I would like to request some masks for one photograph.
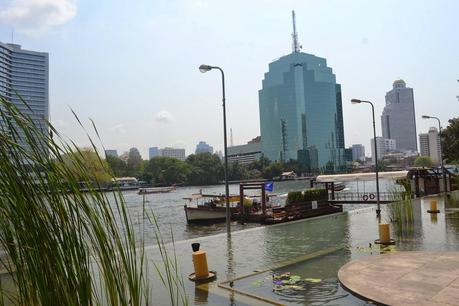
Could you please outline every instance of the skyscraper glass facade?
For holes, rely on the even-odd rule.
[[[271,160],[281,160],[286,161],[293,159],[298,161],[312,171],[322,169],[337,170],[344,166],[344,137],[341,93],[341,89],[330,67],[328,67],[325,59],[310,54],[299,52],[293,52],[269,64],[269,71],[265,74],[259,96],[260,124],[263,154]]]

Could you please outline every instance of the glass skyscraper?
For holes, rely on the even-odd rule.
[[[297,160],[304,166],[312,171],[321,170],[335,171],[344,166],[344,138],[341,93],[341,86],[336,83],[336,79],[330,67],[328,67],[325,59],[299,51],[296,31],[294,26],[294,43],[293,52],[269,64],[269,70],[265,75],[259,95],[260,125],[263,155],[271,160],[286,161],[291,159]]]

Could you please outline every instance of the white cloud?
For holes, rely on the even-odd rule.
[[[161,123],[169,123],[175,121],[175,119],[173,115],[169,112],[166,110],[160,110],[155,116],[155,121]]]
[[[75,0],[12,0],[4,8],[0,8],[0,22],[11,26],[23,32],[31,34],[34,33],[41,33],[53,27],[64,24],[72,19],[76,14],[77,8]]]

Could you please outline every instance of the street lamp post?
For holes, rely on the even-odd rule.
[[[432,116],[423,115],[422,118],[425,119],[433,119],[437,120],[439,129],[440,155],[441,166],[443,178],[444,186],[444,191],[446,194],[447,190],[446,171],[446,170],[444,167],[443,158],[443,154],[441,138],[442,132],[441,127],[441,123],[439,118]]]
[[[376,130],[375,123],[374,106],[372,102],[357,99],[353,99],[352,98],[351,103],[355,104],[366,103],[370,104],[372,109],[373,126],[374,138],[375,163],[376,183],[376,193],[377,193],[376,197],[377,201],[377,208],[376,213],[378,218],[380,219],[381,212],[380,205],[380,201],[379,180],[378,159],[377,149]]]
[[[222,94],[223,118],[224,140],[224,167],[225,189],[226,215],[226,221],[227,233],[230,234],[231,230],[230,223],[231,219],[229,199],[229,194],[228,173],[228,169],[227,146],[227,137],[226,118],[225,95],[225,79],[223,70],[217,66],[203,65],[199,66],[199,70],[203,73],[207,72],[213,69],[217,69],[221,72],[222,80]]]

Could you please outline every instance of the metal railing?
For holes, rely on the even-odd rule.
[[[339,192],[334,194],[334,199],[332,198],[332,194],[329,194],[329,200],[340,201],[362,201],[367,202],[365,201],[371,202],[376,201],[376,192]],[[380,201],[388,202],[389,201],[395,201],[402,198],[402,193],[386,192],[380,192]]]

